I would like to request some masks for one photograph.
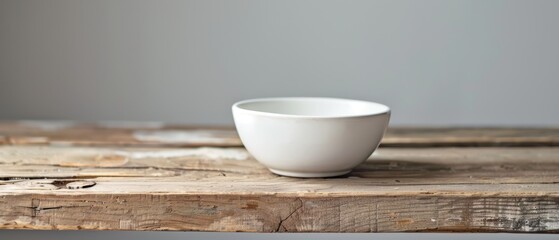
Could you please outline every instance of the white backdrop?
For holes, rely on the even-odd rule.
[[[100,0],[93,1],[59,0],[38,1],[20,0],[0,0],[0,119],[144,120],[189,123],[231,124],[230,105],[235,101],[248,98],[276,96],[333,96],[378,101],[393,108],[392,123],[396,125],[559,125],[559,26],[559,1],[532,1],[502,0],[486,1],[408,0],[404,1],[278,0],[202,0],[198,1]]]

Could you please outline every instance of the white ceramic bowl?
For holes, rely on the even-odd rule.
[[[378,103],[355,100],[330,98],[266,98],[241,101],[233,105],[232,109],[236,127],[240,137],[247,150],[259,161],[276,174],[295,177],[326,177],[342,175],[348,173],[355,167],[366,160],[378,146],[388,125],[391,110],[386,106]]]

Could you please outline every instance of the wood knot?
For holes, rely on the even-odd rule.
[[[66,187],[69,189],[79,189],[88,188],[93,186],[97,184],[96,183],[92,181],[74,181],[76,182],[71,182],[66,184]]]

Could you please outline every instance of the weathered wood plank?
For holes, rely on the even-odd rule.
[[[559,232],[559,148],[542,147],[505,148],[501,147],[473,148],[381,148],[368,161],[346,176],[322,179],[296,179],[274,175],[259,164],[242,148],[144,148],[5,145],[0,148],[0,228],[11,229],[191,230],[198,231],[301,232],[479,231],[500,232]]]
[[[507,146],[511,147],[530,146],[559,146],[559,128],[456,128],[443,128],[439,127],[429,128],[408,128],[391,128],[383,140],[383,146],[402,147],[435,147],[439,146],[443,147],[456,146],[472,147],[481,146]]]
[[[126,146],[242,146],[237,134],[231,127],[221,127],[165,125],[160,123],[153,123],[149,124],[143,123],[110,122],[106,123],[92,123],[88,124],[63,121],[13,121],[11,122],[0,122],[0,144],[25,145],[31,144],[40,145],[81,145]]]
[[[373,197],[369,196],[347,197],[289,197],[244,195],[240,196],[169,194],[117,194],[77,194],[69,195],[47,194],[35,195],[31,194],[5,195],[0,198],[0,214],[1,227],[5,229],[85,229],[108,230],[176,230],[211,231],[282,232],[388,232],[415,231],[460,231],[515,232],[557,232],[559,228],[559,205],[557,197],[540,196],[536,197],[463,196],[433,196],[427,195],[411,197],[389,196]]]
[[[108,148],[44,146],[0,146],[0,178],[60,178],[79,177],[136,176],[144,177],[155,176],[178,177],[182,179],[218,181],[238,181],[246,179],[267,179],[278,182],[289,178],[279,177],[267,171],[265,167],[255,161],[244,148],[211,148],[207,147],[197,148]],[[381,148],[365,163],[343,178],[333,178],[337,180],[358,183],[362,181],[372,185],[448,184],[495,183],[559,183],[559,148],[526,148]],[[307,180],[293,179],[299,183]],[[221,176],[216,178],[208,178],[208,176]]]
[[[44,146],[0,146],[0,178],[48,178],[130,176],[161,176],[187,178],[206,178],[208,174],[219,175],[241,178],[278,180],[284,179],[268,172],[265,167],[255,161],[244,148],[182,148],[178,149],[168,148],[107,148]],[[507,183],[559,183],[559,148],[527,148],[381,148],[365,163],[356,168],[353,172],[343,178],[336,179],[354,182],[365,181],[370,184],[383,185],[432,184]],[[211,181],[224,179],[220,177]]]
[[[0,144],[24,145],[22,144],[55,145],[117,146],[138,146],[142,147],[159,146],[167,147],[190,146],[238,147],[243,146],[234,129],[229,127],[196,127],[176,125],[167,125],[160,123],[135,123],[117,122],[84,124],[80,123],[59,121],[17,121],[7,122],[0,122]],[[559,146],[559,128],[408,128],[397,127],[389,129],[381,144],[384,147],[443,147],[458,146],[462,147],[475,146]]]

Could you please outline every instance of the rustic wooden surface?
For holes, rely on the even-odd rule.
[[[122,123],[80,124],[65,122],[18,121],[0,123],[0,229],[61,229],[229,231],[268,232],[401,232],[406,231],[513,232],[559,232],[559,162],[559,129],[417,129],[391,129],[379,150],[365,163],[346,176],[320,179],[298,179],[274,175],[255,161],[241,145],[234,131],[226,128],[167,126],[155,123]]]

